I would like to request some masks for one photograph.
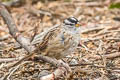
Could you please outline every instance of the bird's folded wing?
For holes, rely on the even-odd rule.
[[[55,25],[55,26],[46,31],[43,32],[35,36],[32,42],[30,43],[34,45],[35,44],[37,44],[43,41],[43,39],[46,35],[47,34],[53,31],[58,27],[61,25]]]
[[[59,48],[60,49],[61,46],[63,48],[64,47],[63,43],[61,42],[62,41],[62,37],[61,36],[62,31],[60,27],[53,28],[49,30],[48,32],[44,33],[44,36],[41,36],[41,35],[38,36],[37,37],[41,37],[41,38],[39,38],[39,40],[37,38],[34,40],[33,41],[36,41],[34,43],[36,45],[37,49],[38,52],[39,50],[43,52],[46,52],[47,53],[48,51],[52,51],[54,49],[57,50],[56,48]],[[42,39],[40,40],[40,39]],[[46,51],[47,51],[47,52]]]

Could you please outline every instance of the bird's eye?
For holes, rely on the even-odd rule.
[[[68,25],[73,26],[75,24],[70,24]]]

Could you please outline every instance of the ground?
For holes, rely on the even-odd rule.
[[[26,0],[26,3],[18,3],[22,5],[16,6],[7,6],[9,11],[13,18],[16,24],[19,31],[26,37],[32,39],[35,33],[38,34],[43,31],[57,24],[60,24],[66,18],[73,16],[79,19],[79,21],[81,25],[80,29],[81,41],[74,53],[62,59],[65,61],[69,64],[73,72],[73,75],[71,76],[71,80],[120,80],[120,70],[119,72],[120,66],[120,25],[120,14],[119,16],[120,11],[118,8],[110,9],[109,7],[112,2],[109,0],[95,0],[91,1],[73,0],[64,0],[44,1],[42,2],[41,0],[33,2],[28,0]],[[0,78],[5,80],[6,77],[11,80],[36,80],[40,77],[42,72],[46,72],[47,71],[52,72],[57,68],[53,66],[52,65],[42,61],[29,60],[25,60],[25,61],[21,63],[21,65],[15,67],[14,71],[13,72],[12,67],[9,71],[6,67],[14,63],[22,57],[28,54],[23,48],[17,49],[19,45],[9,33],[7,26],[3,20],[1,16],[0,19]],[[64,80],[64,76],[59,79],[60,80]],[[8,76],[6,75],[9,74]]]

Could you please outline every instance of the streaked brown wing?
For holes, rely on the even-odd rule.
[[[56,27],[58,28],[54,28],[50,30],[48,30],[50,31],[46,33],[43,38],[41,42],[38,43],[40,44],[36,44],[38,50],[39,48],[40,51],[44,51],[48,46],[49,48],[49,44],[51,47],[53,43],[53,45],[59,44],[61,43],[57,42],[61,40],[57,40],[61,38],[57,38],[61,32],[60,28]]]

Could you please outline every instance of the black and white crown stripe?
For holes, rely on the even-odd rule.
[[[73,25],[78,23],[78,21],[75,17],[72,17],[65,19],[63,23],[67,25]]]

